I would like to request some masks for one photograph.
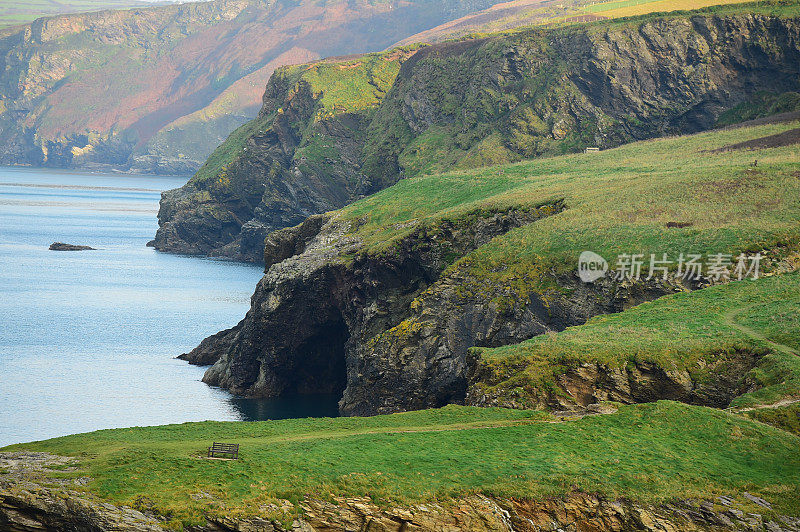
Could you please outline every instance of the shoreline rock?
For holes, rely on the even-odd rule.
[[[294,393],[342,393],[339,408],[342,415],[372,415],[471,402],[470,378],[475,366],[469,354],[470,347],[504,345],[585,322],[591,316],[618,311],[624,306],[654,299],[686,288],[654,281],[617,287],[613,283],[585,285],[570,277],[555,279],[566,290],[500,305],[505,287],[480,285],[459,267],[444,273],[449,263],[501,234],[561,212],[566,206],[559,201],[530,211],[514,210],[470,214],[435,227],[418,227],[389,251],[372,254],[349,230],[350,222],[331,217],[314,221],[313,227],[300,226],[270,235],[264,259],[269,266],[252,299],[250,311],[238,325],[210,337],[180,359],[199,365],[214,364],[206,371],[203,381],[238,394],[254,397],[273,397]]]

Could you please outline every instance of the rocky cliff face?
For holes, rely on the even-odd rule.
[[[313,216],[298,227],[279,231],[269,236],[265,256],[268,268],[252,299],[251,309],[239,325],[210,338],[182,358],[197,364],[215,363],[205,374],[204,381],[247,396],[277,396],[288,393],[341,393],[340,410],[345,415],[368,415],[439,406],[465,401],[470,369],[469,347],[504,345],[584,322],[591,315],[622,310],[623,306],[667,294],[680,288],[661,281],[623,286],[609,283],[583,284],[569,276],[560,280],[563,288],[521,300],[501,297],[508,288],[476,282],[459,267],[447,268],[455,260],[513,228],[535,223],[566,208],[558,199],[536,208],[474,213],[428,227],[420,227],[384,251],[369,251],[353,231],[352,223],[335,216]]]
[[[188,185],[163,195],[155,246],[164,251],[219,255],[254,261],[261,259],[263,238],[271,231],[296,224],[310,214],[332,210],[410,175],[512,161],[525,158],[576,151],[588,146],[612,147],[632,140],[699,131],[712,127],[721,113],[751,98],[758,91],[784,92],[798,90],[797,67],[800,56],[797,20],[765,15],[744,14],[724,16],[674,16],[641,21],[547,30],[530,30],[508,35],[448,43],[382,55],[383,61],[396,64],[380,77],[352,61],[339,63],[337,75],[320,76],[318,67],[276,74],[268,85],[260,117],[229,139]],[[358,75],[367,81],[357,90],[341,90]],[[368,105],[357,105],[352,95],[369,93]]]
[[[21,164],[56,167],[104,167],[151,172],[188,174],[194,171],[231,132],[257,114],[266,81],[275,68],[327,56],[381,50],[397,40],[440,23],[492,4],[491,0],[416,0],[409,2],[340,1],[308,2],[245,0],[218,0],[165,5],[125,11],[107,11],[42,18],[0,35],[0,164]]]
[[[402,50],[340,62],[325,62],[283,69],[272,76],[264,94],[264,105],[258,117],[232,135],[186,186],[163,194],[159,214],[160,228],[152,244],[159,250],[195,254],[221,255],[254,262],[263,261],[264,239],[269,232],[298,224],[311,215],[332,210],[356,198],[372,193],[393,183],[392,179],[373,181],[365,178],[360,169],[364,132],[381,100],[390,89],[399,71],[400,64],[413,54],[413,50]]]
[[[563,200],[552,199],[532,207],[473,212],[428,225],[409,219],[410,234],[396,226],[400,238],[378,248],[358,237],[359,220],[336,213],[309,217],[300,225],[269,234],[264,254],[267,270],[254,295],[250,311],[240,324],[207,340],[185,358],[193,363],[213,364],[203,379],[239,394],[257,396],[321,392],[341,394],[340,411],[346,415],[366,415],[440,406],[449,403],[498,404],[497,399],[470,384],[470,375],[482,374],[484,383],[496,378],[474,364],[469,348],[510,345],[549,331],[559,331],[602,313],[614,312],[686,288],[664,281],[580,283],[572,273],[513,271],[494,282],[465,256],[508,231],[524,225],[533,232],[539,222],[570,208]],[[343,101],[314,90],[313,80],[325,79],[325,69],[288,71],[273,80],[264,108],[275,110],[265,117],[263,132],[247,137],[247,155],[190,192],[187,201],[205,201],[202,207],[224,221],[225,237],[245,239],[235,233],[249,206],[266,217],[263,198],[269,197],[286,223],[293,208],[316,197],[310,187],[327,195],[376,182],[362,179],[371,163],[379,183],[392,181],[392,146],[378,131],[398,133],[399,122],[426,134],[445,118],[442,99],[428,93],[440,65],[460,64],[460,88],[442,81],[451,93],[470,99],[470,77],[479,79],[473,92],[482,94],[487,72],[509,79],[545,67],[521,66],[526,53],[489,40],[410,50],[403,56],[385,54],[344,64],[349,71],[367,73],[365,86],[375,87],[376,71],[384,68],[389,74],[380,78],[393,86],[386,97],[375,91],[359,113],[334,113]],[[585,88],[580,97],[547,100],[555,105],[588,106],[596,112],[621,113],[626,101],[633,113],[602,134],[615,131],[617,141],[635,135],[654,135],[682,128],[705,128],[700,109],[722,109],[696,100],[698,93],[722,98],[739,86],[744,93],[768,79],[775,68],[778,83],[790,84],[788,58],[798,57],[797,21],[743,15],[726,18],[708,17],[657,19],[641,24],[528,34],[527,46],[541,50],[541,35],[582,70],[565,69],[560,82]],[[628,402],[668,398],[723,407],[750,385],[734,378],[757,364],[755,355],[742,353],[730,375],[717,371],[715,383],[694,383],[690,374],[640,366],[617,370],[601,367],[575,368],[553,389],[536,399],[538,407],[581,408],[606,399]],[[335,151],[317,149],[331,165],[289,164],[292,149],[307,149],[311,139],[297,140],[306,116],[321,117],[310,131],[332,143],[345,128],[322,129],[354,116],[352,125],[368,121],[370,155],[349,166],[335,153],[353,154],[357,133],[348,128],[350,143]],[[679,50],[693,49],[714,33],[714,55],[725,49],[725,58],[695,66],[698,78],[669,69]],[[166,200],[161,205],[163,223],[160,234],[176,238],[212,219],[186,220],[187,213]],[[260,203],[253,170],[269,162],[276,176],[294,175],[290,184],[282,179],[272,185],[292,187],[275,199],[268,185]],[[771,37],[770,62],[737,37],[741,32],[752,36],[755,27]],[[538,275],[548,279],[551,289],[528,289],[527,281]],[[579,36],[582,55],[571,59],[566,52]],[[290,98],[281,98],[280,82],[293,87]],[[655,47],[650,53],[623,49],[631,45]],[[336,168],[327,180],[312,172]],[[646,101],[629,96],[636,86]],[[387,121],[393,112],[403,116],[402,122]],[[253,190],[247,198],[234,195],[240,190]],[[409,160],[404,150],[393,161]],[[638,112],[649,120],[630,121]],[[252,188],[232,185],[239,178]],[[233,194],[219,204],[222,191]],[[212,232],[220,246],[226,240]],[[234,170],[239,163],[251,171]],[[325,67],[342,70],[342,63]],[[490,49],[499,55],[480,55]]]

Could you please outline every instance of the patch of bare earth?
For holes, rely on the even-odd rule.
[[[718,153],[735,150],[751,150],[773,148],[800,144],[800,128],[795,128],[784,132],[725,146],[709,151],[711,153]]]

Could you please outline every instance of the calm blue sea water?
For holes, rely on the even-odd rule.
[[[244,315],[262,269],[237,263],[164,254],[145,246],[157,229],[156,212],[161,191],[183,185],[185,178],[90,174],[0,167],[0,445],[106,428],[206,420],[244,420],[336,414],[333,401],[314,398],[262,401],[237,398],[199,382],[204,370],[173,358],[197,345],[205,336],[236,324]],[[48,246],[55,241],[93,246],[97,251],[67,252],[48,251]]]

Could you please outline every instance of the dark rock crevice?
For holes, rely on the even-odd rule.
[[[295,358],[296,365],[286,377],[289,384],[283,393],[308,394],[334,394],[341,395],[346,387],[345,345],[349,337],[349,330],[340,314],[331,321],[321,324],[318,333],[310,337],[298,347]]]

